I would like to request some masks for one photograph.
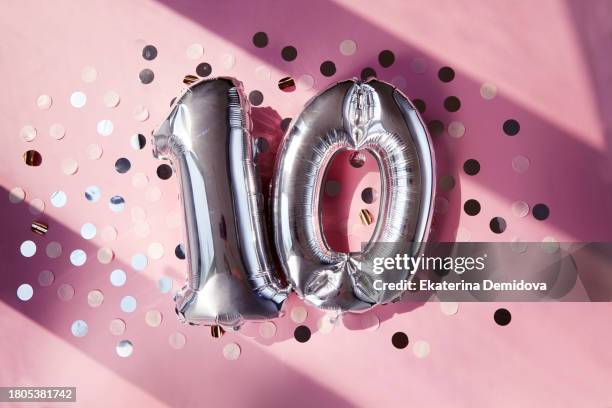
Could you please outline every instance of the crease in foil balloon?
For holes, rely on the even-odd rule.
[[[366,82],[351,80],[337,83],[310,100],[287,132],[280,149],[273,184],[274,235],[277,252],[286,277],[299,296],[318,307],[343,311],[358,311],[399,299],[403,291],[375,288],[375,282],[392,283],[412,279],[410,271],[386,271],[375,274],[371,266],[374,258],[394,257],[397,253],[417,256],[423,252],[432,216],[434,192],[434,160],[432,143],[425,127],[416,110],[405,96],[390,84],[373,79]],[[321,220],[322,184],[327,170],[335,155],[344,150],[354,151],[367,150],[374,156],[380,169],[382,190],[380,200],[380,210],[372,236],[360,253],[343,253],[332,250],[325,240]]]
[[[188,268],[186,284],[175,296],[177,315],[188,324],[220,325],[226,328],[238,328],[246,320],[264,320],[277,317],[288,292],[275,270],[265,227],[264,204],[254,159],[253,142],[249,127],[248,105],[239,82],[231,78],[206,79],[192,84],[173,106],[171,113],[153,135],[154,153],[156,157],[170,160],[178,177],[185,220],[186,253]]]

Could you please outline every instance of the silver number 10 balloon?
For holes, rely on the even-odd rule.
[[[187,283],[175,296],[177,314],[186,322],[193,324],[221,325],[227,328],[237,328],[246,320],[262,320],[276,317],[288,293],[275,273],[264,223],[264,203],[254,163],[253,145],[249,130],[250,122],[247,105],[240,82],[230,78],[219,78],[199,82],[191,86],[175,103],[169,116],[154,134],[154,153],[156,157],[170,159],[179,179],[186,231],[186,252],[189,270]]]
[[[277,159],[273,185],[273,212],[276,248],[284,271],[289,281],[300,297],[319,307],[344,311],[359,311],[397,299],[403,292],[398,290],[379,290],[374,282],[389,283],[410,279],[409,271],[387,271],[377,275],[368,267],[376,257],[392,257],[399,253],[417,256],[421,253],[429,231],[434,195],[434,163],[433,150],[429,135],[415,108],[401,92],[385,82],[374,80],[365,82],[350,80],[335,84],[310,101],[288,131]],[[343,253],[332,250],[328,245],[322,231],[320,202],[323,189],[322,183],[327,168],[336,153],[346,150],[366,149],[374,156],[379,165],[382,186],[380,211],[374,232],[370,240],[359,253]]]

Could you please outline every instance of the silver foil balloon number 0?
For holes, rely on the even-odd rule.
[[[365,83],[354,81],[340,82],[324,91],[310,101],[288,131],[279,153],[273,184],[273,211],[275,244],[285,275],[299,295],[318,307],[348,311],[362,310],[397,299],[403,291],[383,289],[385,283],[398,283],[411,277],[407,270],[374,273],[371,266],[375,257],[392,257],[399,253],[417,256],[421,253],[429,231],[434,195],[434,161],[432,144],[426,129],[416,110],[402,93],[389,84],[376,80],[371,80]],[[366,149],[375,157],[380,169],[382,189],[380,203],[380,211],[372,237],[359,253],[343,253],[332,250],[326,242],[322,228],[320,203],[325,171],[336,153],[346,150]]]
[[[175,296],[177,314],[184,321],[191,324],[221,325],[227,328],[237,328],[246,320],[263,320],[277,317],[288,292],[275,273],[264,223],[264,203],[254,162],[253,142],[249,130],[250,122],[247,105],[239,82],[230,78],[219,78],[195,83],[176,101],[169,116],[154,134],[154,153],[156,157],[170,159],[179,178],[186,230],[186,252],[189,272],[186,284]]]

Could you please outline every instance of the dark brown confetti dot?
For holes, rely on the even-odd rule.
[[[494,319],[497,324],[501,326],[505,326],[509,324],[511,320],[511,314],[508,310],[504,308],[500,308],[495,311],[494,315]]]
[[[249,98],[249,102],[254,106],[258,106],[262,104],[264,99],[264,98],[263,94],[259,91],[255,90],[250,92],[248,98]]]
[[[444,131],[444,125],[441,121],[437,120],[431,120],[427,125],[429,132],[431,136],[437,136],[441,135]]]
[[[388,50],[384,50],[379,53],[378,59],[379,63],[382,67],[387,68],[391,66],[394,62],[395,61],[395,57],[392,51]]]
[[[200,63],[196,68],[196,71],[197,75],[201,77],[205,77],[209,76],[212,72],[212,68],[210,64],[203,62],[204,63]]]
[[[455,75],[455,73],[453,69],[447,66],[443,66],[438,72],[438,77],[441,81],[446,83],[450,82],[454,79]]]
[[[466,160],[463,166],[464,172],[469,175],[473,176],[479,173],[480,169],[480,164],[477,160],[473,159],[469,159],[467,160]]]
[[[40,166],[42,163],[42,157],[40,153],[38,151],[34,150],[27,150],[23,155],[23,159],[27,166]]]
[[[448,96],[444,101],[444,106],[447,111],[451,112],[455,112],[459,110],[461,106],[461,103],[459,99],[455,96]]]
[[[540,203],[538,204],[537,204],[533,207],[532,212],[533,216],[538,220],[542,221],[548,218],[550,214],[550,211],[547,205]]]
[[[513,136],[519,133],[520,129],[520,125],[519,122],[514,119],[509,119],[504,122],[503,126],[503,130],[505,134],[509,136]]]
[[[126,158],[120,158],[116,160],[115,165],[115,169],[118,173],[123,174],[129,171],[131,167],[131,165],[130,161]]]
[[[468,199],[464,204],[464,210],[467,215],[474,216],[481,212],[481,206],[479,202],[477,200],[473,199]]]
[[[398,349],[403,349],[407,347],[409,343],[409,340],[407,335],[403,332],[397,332],[395,333],[394,333],[391,340],[394,347]]]
[[[268,44],[268,37],[266,33],[264,32],[258,32],[253,36],[252,40],[255,47],[262,48],[266,47]]]
[[[140,71],[139,76],[140,82],[144,84],[148,84],[154,81],[154,72],[150,69],[147,68]]]
[[[349,162],[352,167],[357,168],[362,168],[366,161],[366,157],[364,153],[360,151],[356,151],[351,154],[349,158]]]
[[[361,193],[361,198],[364,203],[368,204],[372,204],[377,199],[377,195],[376,191],[372,188],[370,187],[366,187],[368,188],[363,189]]]
[[[296,88],[295,82],[293,78],[289,77],[286,77],[279,80],[278,85],[279,89],[283,91],[284,92],[293,92]]]
[[[295,60],[297,57],[297,50],[295,47],[291,46],[287,46],[282,49],[281,53],[282,59],[289,62]]]
[[[297,341],[301,343],[305,343],[306,342],[310,339],[311,335],[311,331],[310,330],[307,326],[301,325],[294,330],[294,336]]]
[[[183,244],[178,244],[175,248],[175,256],[179,259],[184,260],[185,258],[185,254],[183,246]]]
[[[422,114],[424,113],[426,109],[426,105],[424,101],[420,99],[413,99],[412,102],[416,109]]]
[[[369,67],[367,67],[363,69],[360,74],[361,79],[364,81],[368,80],[370,78],[375,78],[377,74],[376,75],[376,71],[373,68]]]
[[[292,118],[285,118],[281,121],[280,126],[281,130],[286,132],[291,122]]]
[[[160,179],[165,180],[169,179],[172,175],[172,169],[170,165],[166,164],[162,164],[158,166],[156,171],[157,175]]]
[[[154,60],[157,56],[157,52],[158,54],[156,47],[152,45],[148,45],[143,48],[142,53],[142,57],[146,60],[150,60],[148,61]]]
[[[492,232],[497,233],[495,234],[500,234],[504,232],[506,228],[506,221],[501,217],[495,217],[493,218],[492,218],[489,225]]]
[[[333,61],[326,61],[321,64],[320,69],[321,74],[327,77],[333,76],[336,72],[336,67]]]

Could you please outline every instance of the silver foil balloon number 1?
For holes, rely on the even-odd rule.
[[[212,80],[206,80],[193,85],[176,101],[169,116],[154,134],[154,153],[156,157],[170,159],[179,178],[186,230],[186,252],[189,269],[187,283],[175,296],[177,314],[184,321],[191,324],[222,325],[227,328],[237,328],[246,320],[263,320],[277,317],[288,292],[275,273],[264,223],[264,203],[254,163],[253,141],[249,132],[250,120],[246,101],[239,82],[230,78],[219,78]]]

